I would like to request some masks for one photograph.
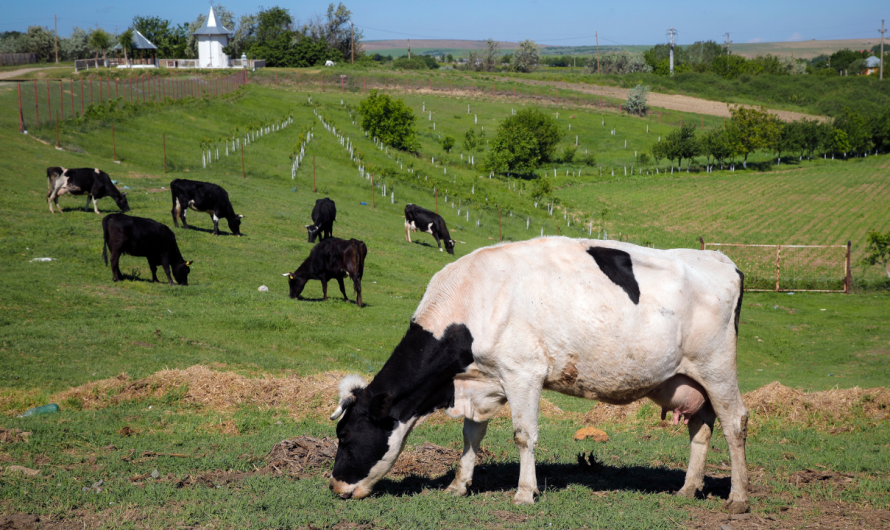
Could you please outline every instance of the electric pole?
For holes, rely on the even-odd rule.
[[[674,38],[678,32],[672,26],[668,31],[668,35],[670,38],[670,57],[669,62],[670,76],[674,76],[674,51],[675,43]]]
[[[354,64],[354,29],[353,24],[354,23],[350,22],[351,38],[351,64]]]
[[[597,73],[599,76],[600,72],[600,58],[599,54],[598,35],[598,31],[595,32],[596,37],[596,41],[597,59]]]
[[[729,47],[732,41],[730,39],[730,33],[728,32],[726,33],[725,34],[726,38],[725,49],[726,54],[728,55],[730,54]]]
[[[884,54],[884,35],[887,31],[884,26],[884,21],[882,18],[882,27],[880,31],[881,35],[880,61],[879,80],[881,82],[883,78]]]
[[[409,61],[411,58],[411,52],[410,43],[410,39],[408,39],[408,48],[407,46],[408,57]]]
[[[55,61],[58,65],[59,60],[58,57],[58,38],[57,19],[57,15],[54,15],[55,39]]]

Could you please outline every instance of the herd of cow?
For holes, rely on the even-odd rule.
[[[509,401],[515,442],[520,454],[519,484],[513,502],[531,504],[538,489],[534,460],[540,401],[543,389],[613,404],[625,404],[647,397],[672,414],[675,425],[684,415],[690,438],[690,458],[684,483],[677,494],[692,498],[700,494],[715,421],[719,417],[729,449],[732,474],[726,509],[732,513],[748,511],[748,481],[745,450],[747,414],[738,386],[736,351],[744,278],[733,262],[720,252],[683,249],[657,250],[620,242],[550,237],[477,249],[434,274],[401,342],[371,383],[353,374],[340,383],[340,398],[334,414],[338,444],[330,486],[341,498],[364,498],[394,465],[412,429],[437,409],[463,421],[464,448],[449,491],[463,496],[471,485],[476,458],[490,419]],[[325,197],[316,201],[308,231],[309,243],[321,238],[299,269],[288,274],[291,298],[299,298],[308,279],[321,280],[326,298],[326,282],[336,278],[345,299],[344,276],[353,279],[358,306],[362,306],[361,280],[367,248],[362,241],[332,238],[336,209],[333,201]],[[103,218],[104,256],[110,247],[114,281],[121,277],[117,262],[121,253],[148,257],[155,282],[157,265],[185,286],[191,264],[179,253],[173,231],[159,222],[118,213]],[[218,220],[225,217],[233,234],[240,235],[241,216],[234,213],[225,190],[214,184],[176,179],[171,184],[174,223],[185,222],[187,209],[210,213],[218,236]],[[87,194],[87,202],[110,195],[125,213],[129,204],[106,174],[97,169],[48,168],[50,210],[60,194]],[[406,240],[415,229],[428,232],[453,255],[454,244],[440,216],[410,204],[405,207]]]
[[[151,219],[124,215],[130,210],[126,195],[117,189],[107,173],[96,168],[76,168],[48,167],[47,171],[48,187],[47,199],[51,213],[62,212],[57,199],[63,195],[87,195],[86,210],[92,200],[94,212],[99,214],[96,200],[110,196],[123,213],[107,215],[102,221],[103,233],[103,258],[107,267],[110,259],[114,282],[122,279],[119,263],[121,254],[144,257],[148,260],[154,282],[158,282],[157,267],[162,267],[170,284],[188,285],[188,275],[193,261],[186,261],[180,252],[173,231],[165,225]],[[291,298],[299,299],[308,280],[318,280],[322,283],[323,299],[327,301],[327,282],[336,278],[344,299],[348,301],[343,281],[346,276],[352,279],[358,307],[363,306],[361,284],[367,248],[364,242],[356,239],[343,240],[332,236],[336,213],[335,202],[328,198],[317,199],[311,214],[313,224],[306,225],[309,244],[319,240],[306,260],[293,272],[282,274],[288,278]],[[210,214],[213,222],[213,234],[219,237],[219,221],[225,218],[232,234],[240,237],[242,215],[236,214],[225,189],[216,184],[176,178],[170,184],[172,200],[172,215],[174,226],[188,228],[187,215],[189,209]],[[440,250],[443,242],[447,251],[452,255],[455,242],[451,239],[444,221],[439,215],[409,203],[405,209],[406,239],[410,242],[410,232],[419,229],[433,235]]]

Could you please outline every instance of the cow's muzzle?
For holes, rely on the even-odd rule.
[[[355,484],[349,484],[332,478],[329,485],[330,489],[342,499],[360,499],[366,497],[370,494],[370,489],[364,488],[361,483]]]

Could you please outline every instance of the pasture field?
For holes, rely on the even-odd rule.
[[[608,234],[658,246],[697,247],[697,237],[822,242],[851,239],[860,254],[865,229],[887,229],[885,156],[859,161],[801,161],[789,171],[689,173],[625,176],[617,171],[670,126],[635,118],[563,109],[559,118],[597,158],[598,166],[558,165],[547,169],[559,200],[552,216],[528,196],[532,182],[490,178],[461,160],[461,147],[446,155],[437,141],[440,133],[460,138],[471,126],[493,130],[515,105],[507,100],[476,100],[410,93],[404,100],[417,111],[422,157],[380,151],[351,122],[360,94],[298,92],[294,88],[251,85],[228,97],[151,107],[114,119],[118,164],[113,163],[109,121],[61,125],[61,151],[54,150],[55,130],[48,127],[19,136],[15,115],[0,115],[0,220],[0,439],[0,519],[40,515],[32,527],[151,528],[166,527],[415,528],[572,528],[791,527],[807,524],[880,526],[890,523],[889,395],[884,387],[890,376],[890,296],[880,291],[844,295],[749,293],[745,295],[739,342],[739,379],[752,413],[747,452],[752,476],[752,514],[732,522],[719,508],[729,490],[728,453],[719,429],[713,439],[704,498],[690,501],[669,495],[682,484],[688,452],[685,430],[659,421],[656,407],[645,405],[624,416],[606,414],[592,403],[547,392],[537,456],[541,496],[530,508],[511,505],[519,469],[509,418],[496,417],[482,446],[487,450],[468,499],[451,498],[442,491],[454,474],[447,464],[461,445],[460,423],[436,414],[411,436],[403,470],[382,482],[372,498],[355,502],[338,501],[326,488],[330,460],[280,473],[267,455],[283,438],[335,436],[329,415],[340,373],[376,373],[401,337],[430,277],[450,261],[498,240],[497,203],[505,240],[523,240],[540,234],[586,236],[604,207]],[[174,229],[184,257],[195,261],[187,288],[151,283],[144,258],[121,258],[128,280],[115,284],[102,261],[101,217],[82,211],[82,198],[61,197],[64,214],[49,215],[45,199],[45,167],[101,167],[127,191],[132,213],[170,224],[169,180],[188,177],[223,184],[243,222],[243,238],[211,236],[209,215],[191,213],[192,230]],[[308,284],[304,301],[290,300],[282,273],[294,270],[309,252],[305,229],[314,200],[326,195],[338,202],[334,236],[362,238],[369,248],[363,285],[365,309],[343,302],[333,284],[325,303],[318,282]],[[256,139],[243,150],[247,179],[242,179],[240,152],[202,167],[199,144],[258,122],[277,123],[292,115],[293,125]],[[436,200],[458,244],[455,257],[436,251],[429,236],[418,233],[405,242],[402,211],[408,201],[434,210]],[[315,112],[352,140],[379,188],[362,178],[335,134],[325,129]],[[293,180],[288,156],[313,122],[315,135]],[[588,423],[608,432],[607,443],[573,442],[571,433]],[[62,413],[16,419],[25,408],[58,401]],[[0,108],[11,108],[12,89],[0,86]],[[109,198],[98,201],[103,214],[117,212]],[[16,473],[12,465],[38,470],[39,477]],[[161,134],[166,134],[167,175],[163,165]],[[318,194],[312,193],[313,154]],[[774,167],[762,157],[754,167]]]

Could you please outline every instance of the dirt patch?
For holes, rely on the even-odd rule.
[[[854,475],[827,470],[818,470],[806,469],[792,474],[789,479],[789,482],[797,486],[814,483],[841,485],[851,484],[854,479]]]
[[[266,457],[266,469],[277,473],[286,472],[300,476],[304,475],[311,471],[330,465],[336,456],[337,446],[337,440],[329,438],[316,438],[309,436],[302,436],[285,440],[274,445],[272,449]]]
[[[10,429],[0,428],[0,443],[6,443],[27,442],[32,433],[23,431],[19,429],[15,428]]]
[[[795,500],[794,505],[781,507],[778,513],[752,513],[735,515],[693,507],[686,508],[693,518],[684,524],[685,528],[708,530],[719,528],[729,530],[765,529],[787,529],[812,528],[845,530],[851,528],[887,528],[890,523],[890,511],[869,509],[850,504],[831,501],[814,501],[804,498]]]

